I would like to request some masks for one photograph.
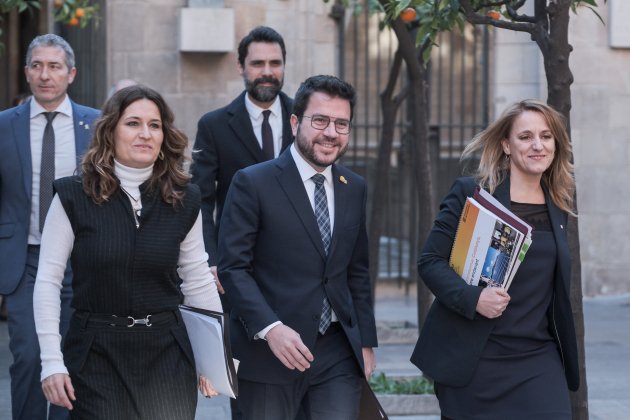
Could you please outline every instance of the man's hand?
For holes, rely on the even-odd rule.
[[[218,393],[213,387],[209,380],[203,376],[199,376],[198,381],[198,387],[200,392],[207,398],[211,398],[218,395]]]
[[[301,373],[310,367],[310,363],[315,359],[309,350],[302,341],[299,334],[289,327],[283,324],[279,324],[268,331],[265,337],[268,343],[270,348],[276,357],[288,368],[292,370],[297,368]]]
[[[211,272],[214,276],[216,280],[216,284],[218,292],[221,294],[225,294],[225,292],[220,282],[218,275],[217,266],[210,266],[210,270]]]
[[[490,319],[500,317],[510,301],[510,297],[505,289],[498,287],[487,287],[482,290],[475,310],[480,314]]]
[[[62,373],[58,373],[49,376],[42,381],[42,389],[47,400],[53,404],[64,407],[72,411],[73,407],[71,401],[76,401],[74,390],[69,375]]]
[[[373,349],[371,348],[362,348],[362,352],[364,364],[364,374],[368,380],[376,369],[376,361]]]

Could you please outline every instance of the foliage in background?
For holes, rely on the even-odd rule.
[[[380,374],[372,376],[369,381],[370,386],[375,393],[380,394],[434,394],[434,387],[432,381],[423,376],[406,379],[396,379],[388,378],[382,371]]]
[[[53,16],[55,21],[72,26],[78,26],[83,29],[92,19],[98,25],[98,17],[99,4],[92,4],[92,0],[53,0]],[[3,14],[9,13],[13,11],[20,13],[26,12],[33,13],[33,9],[41,9],[40,0],[0,0],[0,37],[3,33]],[[0,41],[0,55],[3,54],[5,46]]]
[[[19,14],[28,10],[31,11],[32,8],[38,9],[40,8],[40,4],[38,0],[0,0],[0,36],[2,36],[3,32],[2,26],[3,22],[3,15],[17,9]],[[0,56],[4,51],[4,44],[0,41]]]
[[[54,0],[53,5],[54,9],[53,14],[55,21],[72,26],[79,26],[83,29],[92,19],[98,24],[98,4],[92,4],[92,1],[88,0]]]

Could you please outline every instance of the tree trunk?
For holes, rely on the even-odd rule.
[[[395,124],[400,104],[405,95],[403,91],[399,96],[394,96],[394,89],[399,76],[402,63],[402,55],[397,50],[390,72],[387,86],[380,96],[383,120],[382,122],[376,169],[372,184],[372,203],[369,232],[370,274],[372,281],[372,299],[375,299],[375,288],[379,272],[380,238],[382,234],[384,217],[388,198],[388,192],[391,154],[394,137]]]
[[[546,11],[549,17],[549,35],[547,39],[540,37],[534,37],[542,52],[548,88],[548,94],[547,103],[563,114],[567,120],[567,129],[570,135],[571,86],[573,79],[569,64],[569,56],[572,50],[568,40],[568,34],[571,0],[559,0],[548,4]],[[572,258],[571,269],[571,286],[570,295],[577,338],[578,348],[578,360],[580,372],[580,390],[570,393],[573,418],[577,420],[585,420],[589,419],[588,408],[588,390],[586,377],[584,335],[585,337],[582,293],[581,268],[578,219],[571,217],[567,227],[568,242]]]
[[[424,243],[431,227],[433,220],[433,195],[428,123],[426,109],[428,101],[426,82],[426,70],[421,60],[422,55],[415,45],[415,32],[410,31],[401,20],[397,19],[391,24],[399,43],[399,49],[407,66],[410,94],[408,99],[411,111],[409,117],[411,124],[410,134],[411,142],[410,147],[412,167],[417,192],[416,196],[418,207],[418,243]],[[418,317],[418,327],[422,328],[431,299],[431,295],[424,283],[418,278],[417,283]]]

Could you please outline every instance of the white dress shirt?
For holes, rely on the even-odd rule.
[[[281,150],[282,144],[283,125],[282,118],[282,108],[279,96],[276,96],[276,98],[270,107],[267,109],[271,111],[269,118],[269,122],[273,133],[274,157],[278,156]],[[264,118],[262,112],[266,110],[253,103],[247,93],[245,96],[245,105],[251,121],[254,133],[262,150],[262,125]]]
[[[30,104],[30,143],[32,167],[32,186],[31,209],[28,242],[31,245],[39,245],[41,241],[41,234],[39,230],[39,203],[42,142],[47,120],[43,113],[48,111],[32,97]],[[77,165],[74,127],[73,118],[73,110],[67,94],[63,101],[54,112],[59,112],[54,119],[52,124],[55,135],[55,179],[67,176],[73,175]]]
[[[290,146],[290,152],[294,160],[310,201],[311,206],[315,212],[314,194],[315,188],[315,183],[311,178],[316,174],[320,173],[313,168],[299,153],[296,148],[295,143]],[[334,190],[332,180],[332,167],[328,165],[321,174],[325,177],[324,187],[326,191],[326,195],[329,212],[331,235],[334,228]],[[267,332],[277,325],[282,324],[282,321],[276,321],[265,328],[255,335],[255,339],[265,338]],[[331,322],[335,322],[339,320],[333,310],[332,313]]]

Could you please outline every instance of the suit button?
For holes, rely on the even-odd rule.
[[[324,284],[328,284],[328,278],[325,278],[324,280]]]
[[[312,317],[313,321],[318,321],[320,317],[320,315],[313,315]]]

